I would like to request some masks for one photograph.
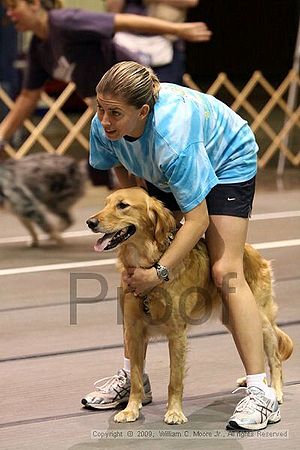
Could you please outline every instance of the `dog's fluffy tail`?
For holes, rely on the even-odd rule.
[[[274,325],[274,328],[277,336],[278,342],[278,349],[280,356],[281,360],[284,361],[288,359],[291,355],[293,351],[293,342],[291,338],[276,325]]]

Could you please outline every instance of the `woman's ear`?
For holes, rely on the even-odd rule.
[[[145,104],[141,107],[140,112],[140,117],[143,119],[145,119],[147,116],[150,110],[150,108],[148,104]]]

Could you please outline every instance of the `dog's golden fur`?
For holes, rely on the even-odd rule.
[[[170,358],[170,377],[168,393],[168,405],[164,420],[168,423],[176,424],[186,422],[182,409],[183,379],[185,371],[185,362],[187,343],[186,329],[188,323],[195,319],[204,318],[207,313],[220,306],[221,302],[211,278],[209,260],[204,240],[200,241],[179,266],[172,273],[172,279],[156,287],[148,294],[150,314],[146,314],[143,309],[141,299],[136,298],[131,292],[125,290],[122,298],[126,335],[131,365],[131,391],[128,406],[114,417],[116,422],[127,422],[137,420],[142,403],[143,391],[142,372],[144,356],[144,342],[151,336],[158,333],[168,337]],[[171,213],[157,200],[140,188],[119,189],[108,196],[105,208],[87,221],[93,232],[113,233],[134,224],[136,232],[119,246],[118,264],[121,271],[129,267],[150,267],[158,261],[170,243],[169,236],[175,226],[175,221]],[[270,264],[252,246],[245,244],[244,267],[245,276],[258,304],[262,319],[265,354],[270,368],[271,380],[279,402],[282,402],[282,361],[288,358],[292,352],[293,345],[291,340],[275,323],[277,307],[273,300],[272,283],[272,274]],[[88,222],[92,221],[93,227]]]

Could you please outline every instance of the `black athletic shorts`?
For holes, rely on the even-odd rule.
[[[226,184],[219,184],[212,188],[206,198],[206,201],[209,215],[225,215],[246,218],[250,217],[255,190],[255,176],[253,178],[245,182]],[[166,207],[172,211],[176,211],[180,210],[175,198],[172,193],[168,193],[160,190],[149,182],[147,182],[148,193],[162,201]]]

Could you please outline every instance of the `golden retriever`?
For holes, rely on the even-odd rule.
[[[211,311],[221,306],[221,300],[212,281],[208,256],[205,241],[201,240],[178,267],[172,273],[172,279],[159,285],[145,296],[138,298],[125,288],[121,299],[125,329],[131,365],[131,391],[127,407],[116,415],[114,420],[118,422],[130,422],[138,419],[143,397],[142,373],[144,357],[144,345],[148,338],[156,334],[163,334],[168,338],[170,359],[170,376],[168,392],[168,406],[164,419],[167,424],[179,424],[187,421],[182,409],[183,382],[187,343],[186,329],[188,324],[205,319]],[[144,189],[136,187],[118,190],[109,195],[104,209],[87,220],[87,224],[94,233],[105,233],[96,243],[95,250],[104,251],[118,248],[118,266],[121,272],[128,267],[139,267],[148,268],[157,262],[170,244],[175,226],[175,219],[169,210],[158,200],[148,195]],[[271,374],[271,383],[275,390],[278,401],[282,403],[282,362],[292,354],[293,342],[275,323],[277,307],[273,300],[272,283],[272,274],[270,264],[250,245],[246,244],[244,255],[244,270],[247,281],[254,295],[260,310],[263,326],[264,347]]]

